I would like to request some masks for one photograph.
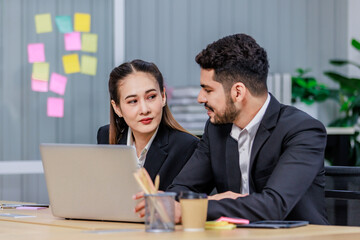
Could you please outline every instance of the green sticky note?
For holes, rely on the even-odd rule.
[[[64,72],[67,74],[75,73],[80,72],[80,67],[78,54],[68,54],[70,55],[65,55],[62,57],[64,69]]]
[[[52,32],[52,27],[51,16],[48,12],[47,14],[39,14],[35,15],[35,19],[36,31],[37,33],[41,33]]]
[[[48,81],[49,77],[49,63],[45,62],[35,62],[33,65],[32,78],[36,80],[47,81]]]
[[[97,58],[95,57],[90,56],[86,55],[82,55],[81,60],[81,73],[89,75],[93,75],[94,76],[96,75],[97,67]]]
[[[98,36],[97,34],[85,33],[83,33],[82,36],[82,51],[95,53],[97,52],[97,48]]]
[[[59,32],[64,33],[69,33],[73,32],[71,17],[72,16],[56,16],[55,19],[56,24],[58,28]]]

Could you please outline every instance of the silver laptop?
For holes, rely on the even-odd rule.
[[[115,145],[89,145],[67,144],[41,144],[40,148],[50,203],[53,215],[57,217],[76,219],[106,220],[113,221],[144,222],[144,220],[138,217],[134,212],[134,208],[137,202],[132,199],[133,195],[141,190],[132,174],[138,169],[135,148],[127,146]]]

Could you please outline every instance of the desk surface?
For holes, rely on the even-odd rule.
[[[222,230],[208,230],[201,232],[183,232],[181,226],[176,226],[176,231],[171,233],[145,233],[143,224],[113,222],[68,220],[53,217],[51,213],[50,209],[34,210],[22,210],[6,209],[0,211],[0,213],[15,213],[36,216],[31,218],[18,218],[0,217],[0,231],[1,239],[42,239],[46,240],[69,239],[80,239],[105,239],[135,239],[195,239],[199,240],[206,239],[269,239],[316,240],[351,240],[360,238],[360,227],[323,226],[319,225],[310,225],[303,227],[288,229],[246,229]]]

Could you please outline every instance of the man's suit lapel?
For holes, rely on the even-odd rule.
[[[228,134],[226,141],[226,148],[225,152],[226,162],[226,171],[229,190],[238,193],[240,192],[241,174],[239,164],[239,158],[238,145],[236,140],[235,140]]]
[[[250,183],[250,189],[254,189],[254,185],[251,172],[254,162],[261,148],[271,134],[271,129],[275,127],[276,125],[280,109],[280,104],[275,98],[275,97],[270,94],[271,96],[270,102],[262,120],[260,124],[253,143],[250,160],[250,166],[249,170],[250,174],[250,180],[249,185]]]
[[[156,175],[163,164],[168,154],[168,153],[163,150],[164,146],[168,145],[168,131],[165,127],[160,125],[159,129],[155,138],[154,139],[149,151],[146,156],[146,160],[144,166],[147,170],[153,182],[156,176]]]

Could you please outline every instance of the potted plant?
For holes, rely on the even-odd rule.
[[[318,83],[316,79],[312,76],[308,76],[308,73],[312,70],[299,68],[295,70],[297,74],[294,76],[292,76],[292,105],[306,112],[315,118],[317,118],[318,110],[318,102],[322,102],[329,98],[331,91],[325,84]]]
[[[339,83],[339,89],[337,92],[337,94],[332,96],[333,99],[336,99],[340,106],[341,117],[332,122],[329,126],[348,127],[355,127],[355,133],[350,139],[350,155],[354,162],[354,164],[360,166],[360,147],[359,126],[360,104],[360,78],[352,78],[336,72],[332,71],[327,71],[323,73],[332,80]],[[334,59],[329,61],[331,65],[338,66],[352,65],[360,69],[360,64],[349,60],[344,60]],[[351,44],[357,51],[360,51],[360,43],[356,39],[352,39]]]

